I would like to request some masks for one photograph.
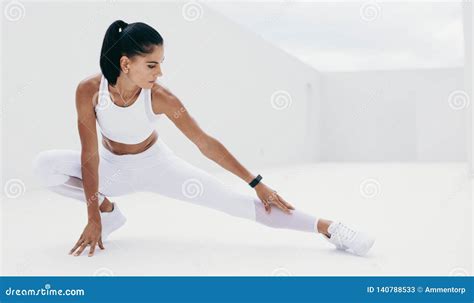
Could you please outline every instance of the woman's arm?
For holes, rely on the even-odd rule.
[[[87,246],[90,245],[89,256],[93,256],[97,244],[101,249],[105,249],[101,237],[102,226],[101,221],[98,199],[98,192],[99,180],[98,175],[99,159],[94,106],[97,101],[97,94],[98,88],[92,79],[82,81],[78,86],[76,90],[76,103],[78,127],[82,147],[81,150],[81,168],[83,185],[88,212],[88,220],[87,224],[73,248],[69,252],[69,254],[80,255]]]
[[[98,199],[98,184],[99,180],[98,175],[99,160],[98,147],[98,142],[96,128],[96,119],[94,107],[97,97],[95,93],[95,85],[89,80],[83,80],[78,86],[76,90],[76,99],[77,121],[78,128],[81,144],[81,167],[83,186],[85,193],[85,198],[87,203],[88,221],[100,222],[100,213]]]
[[[154,98],[158,99],[159,107],[166,115],[181,131],[181,132],[197,146],[203,155],[212,160],[224,168],[248,183],[252,181],[256,176],[247,170],[227,149],[227,148],[216,139],[204,132],[193,117],[189,113],[181,101],[168,90],[164,88],[154,91]]]

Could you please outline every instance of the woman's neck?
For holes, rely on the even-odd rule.
[[[118,77],[115,86],[112,86],[112,92],[116,93],[125,102],[127,102],[135,96],[140,89],[140,87],[134,84],[123,76],[122,77]]]

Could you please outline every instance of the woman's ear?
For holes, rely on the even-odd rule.
[[[120,67],[123,72],[128,73],[129,69],[130,61],[128,57],[126,56],[121,56],[120,61]]]

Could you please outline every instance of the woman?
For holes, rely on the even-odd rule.
[[[275,191],[261,181],[262,177],[251,173],[235,159],[231,153],[217,140],[204,132],[188,112],[182,102],[167,89],[155,82],[162,74],[160,65],[164,58],[164,46],[162,37],[155,29],[141,22],[128,24],[120,19],[109,25],[102,44],[100,63],[101,73],[87,78],[79,83],[76,92],[76,104],[79,134],[82,147],[81,151],[65,150],[42,151],[34,160],[34,169],[46,187],[60,194],[87,202],[88,222],[79,239],[69,253],[78,256],[90,244],[89,256],[93,256],[96,245],[104,249],[103,243],[110,233],[124,225],[126,219],[119,209],[117,203],[111,202],[109,198],[140,191],[148,191],[215,209],[233,216],[249,219],[274,228],[283,228],[321,234],[339,249],[351,251],[359,255],[365,255],[375,240],[365,233],[350,228],[344,224],[312,216],[296,209]],[[199,149],[204,155],[248,183],[256,192],[257,198],[236,192],[206,172],[192,165],[175,155],[156,132],[154,122],[163,115],[170,119]],[[96,130],[96,120],[100,127],[102,138],[99,146]]]

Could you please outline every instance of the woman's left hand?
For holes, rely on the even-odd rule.
[[[278,196],[277,191],[270,188],[261,182],[254,187],[256,191],[257,195],[265,206],[265,210],[269,213],[271,212],[271,204],[275,205],[288,214],[292,213],[289,211],[295,209],[291,204],[286,201],[279,195]]]

